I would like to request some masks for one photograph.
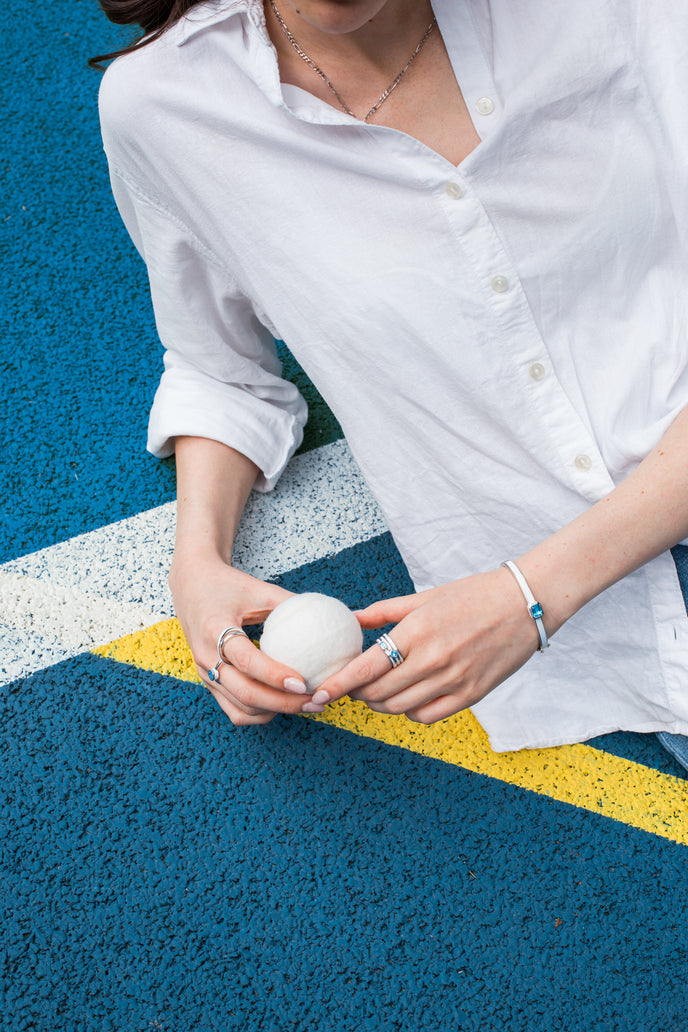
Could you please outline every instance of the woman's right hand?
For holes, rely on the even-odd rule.
[[[211,683],[207,672],[217,664],[217,641],[227,627],[261,623],[276,606],[292,594],[284,589],[259,580],[230,566],[218,557],[186,557],[182,559],[175,555],[169,575],[169,582],[176,611],[194,658],[200,676],[224,712],[235,726],[266,724],[278,713],[300,713],[304,708],[305,683],[296,671],[266,657],[246,636],[232,636],[223,647],[225,662],[219,669],[219,679]],[[307,711],[322,711],[322,707],[306,702]]]

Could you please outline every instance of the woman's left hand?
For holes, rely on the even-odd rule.
[[[487,573],[472,576],[418,594],[379,601],[356,614],[363,628],[370,629],[395,624],[389,634],[405,660],[395,668],[377,643],[325,682],[314,698],[315,702],[325,701],[321,693],[326,692],[332,701],[346,695],[363,701],[374,711],[390,714],[405,714],[411,720],[426,724],[442,720],[476,703],[526,662],[540,644],[537,629],[518,586],[509,570],[501,568]]]

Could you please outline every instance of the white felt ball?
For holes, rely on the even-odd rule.
[[[276,607],[266,619],[260,642],[261,651],[269,657],[292,668],[304,679],[308,688],[314,690],[328,678],[361,653],[363,641],[362,630],[354,614],[338,599],[318,593],[305,593],[292,596]]]

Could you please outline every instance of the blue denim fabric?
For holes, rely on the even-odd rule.
[[[657,737],[664,748],[671,755],[688,771],[688,736],[663,732],[658,732]],[[679,581],[688,615],[688,547],[679,545],[670,550],[676,566]]]
[[[688,736],[664,732],[657,732],[656,736],[662,746],[682,767],[688,771]]]

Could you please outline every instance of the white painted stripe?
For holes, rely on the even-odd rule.
[[[67,655],[74,655],[137,629],[143,629],[160,619],[142,606],[124,605],[116,599],[100,597],[50,579],[37,579],[10,572],[0,567],[0,612],[11,621],[11,626],[3,628],[3,642],[0,654],[0,669],[4,680],[12,680],[25,674],[28,668],[35,670],[48,666]]]
[[[166,580],[174,542],[175,503],[170,503],[17,559],[0,566],[0,683],[18,678],[174,614]],[[336,553],[385,532],[386,524],[343,440],[294,458],[272,493],[251,495],[236,541],[234,564],[263,580]]]

